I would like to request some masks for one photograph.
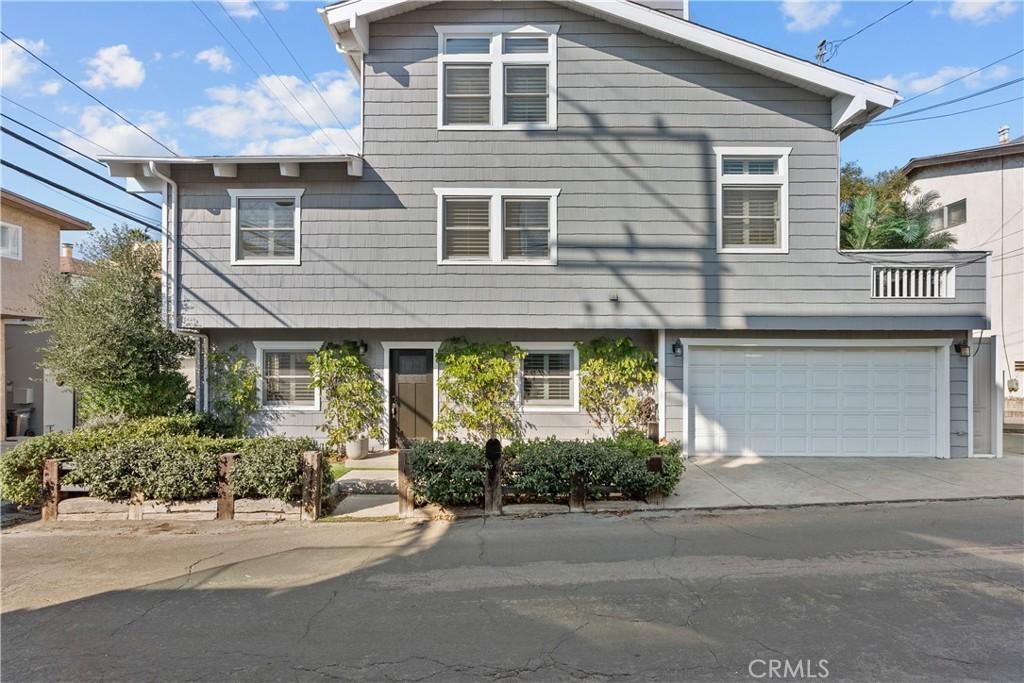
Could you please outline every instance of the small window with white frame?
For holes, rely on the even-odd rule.
[[[462,264],[553,265],[557,263],[557,189],[435,188],[438,199],[437,264]]]
[[[231,200],[231,264],[236,265],[299,265],[301,261],[301,214],[300,199],[304,192],[301,188],[280,189],[228,189]]]
[[[319,349],[320,343],[292,342],[255,342],[257,353],[257,364],[260,371],[258,391],[261,405],[266,409],[279,410],[317,411],[320,407],[319,391],[311,386],[312,377],[308,358]]]
[[[716,206],[717,250],[722,253],[788,253],[788,159],[792,148],[715,147],[717,177]]]
[[[521,368],[520,394],[522,407],[525,412],[579,412],[578,389],[578,353],[573,343],[517,343],[526,353]]]
[[[463,130],[496,128],[519,129],[553,129],[557,127],[556,40],[558,25],[457,25],[453,26],[434,26],[438,34],[438,129]]]
[[[5,222],[0,224],[0,257],[16,260],[22,260],[22,226]]]

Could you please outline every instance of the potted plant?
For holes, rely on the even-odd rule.
[[[326,343],[314,354],[309,357],[312,379],[311,386],[320,390],[323,421],[322,427],[327,435],[327,447],[329,451],[338,452],[343,448],[347,457],[353,459],[367,457],[369,437],[379,439],[383,437],[383,386],[373,370],[367,365],[360,352],[360,345],[354,341],[342,344]]]

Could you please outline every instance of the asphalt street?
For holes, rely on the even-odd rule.
[[[1024,681],[1024,502],[1020,499],[652,516],[561,515],[534,519],[482,519],[448,523],[189,524],[25,524],[2,534],[2,676],[4,681],[557,680],[653,680]]]

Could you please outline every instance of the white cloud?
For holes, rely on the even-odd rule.
[[[234,17],[247,20],[258,16],[259,12],[257,8],[252,0],[223,0],[221,4],[228,13]],[[288,9],[289,3],[281,1],[275,1],[268,3],[264,3],[264,9],[268,9],[274,11],[284,11]]]
[[[103,89],[109,86],[117,88],[138,88],[145,79],[145,69],[142,62],[132,56],[127,45],[120,44],[99,49],[94,56],[88,63],[90,67],[89,78],[85,81],[85,85],[99,89]]]
[[[67,145],[91,155],[112,153],[124,155],[168,155],[167,151],[138,131],[116,118],[113,114],[98,106],[90,106],[83,110],[79,118],[78,132],[96,144],[91,144],[63,130],[58,133],[63,142]],[[169,118],[164,112],[154,111],[130,116],[140,128],[177,151],[178,147],[177,141],[168,137]]]
[[[223,48],[219,47],[214,47],[203,50],[196,54],[195,59],[195,63],[206,63],[211,71],[218,71],[226,73],[231,72],[233,68],[232,60],[226,54]]]
[[[39,93],[43,95],[56,95],[61,89],[63,85],[62,81],[52,80],[41,84],[39,88]]]
[[[0,43],[0,87],[7,88],[20,85],[27,76],[39,69],[39,64],[27,53],[11,41],[3,40]],[[43,54],[48,50],[43,40],[33,40],[21,37],[14,39],[37,54]]]
[[[954,0],[949,7],[949,15],[954,19],[968,21],[978,24],[988,23],[997,19],[1011,15],[1015,12],[1019,3],[1008,0]]]
[[[978,73],[972,73],[979,67],[975,66],[943,66],[931,74],[923,75],[917,72],[913,72],[900,76],[889,74],[884,77],[873,81],[878,84],[901,92],[910,95],[918,94],[938,88],[944,84],[959,78],[967,76],[960,82],[969,89],[977,89],[991,82],[1006,79],[1011,73],[1010,68],[1005,65],[996,65]],[[942,92],[941,88],[935,92]]]
[[[841,10],[841,3],[809,0],[784,0],[780,6],[780,10],[789,21],[786,25],[786,30],[798,32],[806,32],[823,27]]]
[[[208,88],[206,94],[213,104],[193,110],[187,120],[187,124],[224,140],[245,143],[245,153],[269,153],[273,150],[287,149],[292,153],[338,153],[338,147],[349,152],[354,146],[335,119],[335,114],[350,129],[357,123],[359,107],[356,83],[349,74],[335,71],[316,75],[316,82],[329,108],[309,83],[290,75],[264,75],[244,86],[234,85]],[[322,132],[309,120],[306,110],[326,133]]]

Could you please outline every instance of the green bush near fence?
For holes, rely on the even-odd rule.
[[[503,484],[515,492],[529,498],[559,500],[567,498],[574,475],[581,478],[591,499],[606,497],[610,488],[631,499],[643,499],[656,489],[668,494],[674,489],[683,470],[683,463],[678,444],[660,445],[653,443],[637,431],[623,430],[616,438],[591,441],[567,441],[554,438],[515,442],[504,449],[503,460]],[[412,449],[409,462],[410,486],[418,501],[450,506],[478,504],[482,499],[487,462],[480,446],[456,441],[418,443]],[[662,457],[663,469],[660,474],[648,470],[648,458]]]
[[[319,449],[313,440],[278,437],[226,439],[210,435],[204,416],[181,415],[137,420],[109,420],[64,433],[52,433],[27,440],[0,458],[0,488],[3,498],[24,505],[38,504],[44,497],[41,473],[45,459],[73,460],[76,469],[63,477],[63,482],[87,487],[91,495],[106,500],[124,500],[137,490],[147,499],[164,501],[215,498],[219,455],[231,452],[240,453],[232,473],[236,497],[276,497],[295,502],[301,498],[302,484],[301,452]],[[329,488],[329,473],[325,473],[324,494]]]

